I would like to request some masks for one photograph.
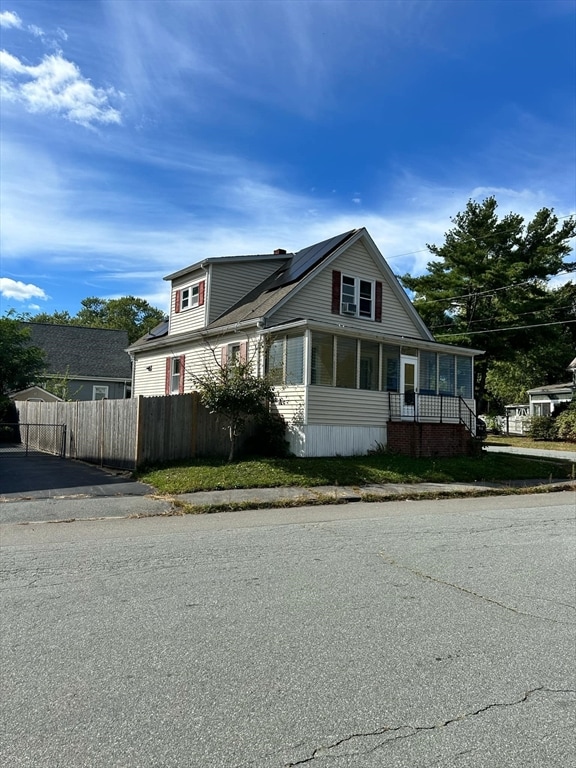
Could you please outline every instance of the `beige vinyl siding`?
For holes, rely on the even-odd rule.
[[[191,377],[205,374],[207,370],[214,369],[222,362],[222,347],[234,344],[247,343],[247,355],[249,360],[254,360],[254,372],[260,372],[261,362],[257,357],[260,349],[257,339],[248,339],[244,336],[236,335],[228,335],[209,343],[198,339],[193,343],[187,342],[175,343],[157,350],[138,354],[134,362],[134,381],[133,396],[156,396],[165,395],[166,358],[185,355],[184,383],[184,393],[194,391],[194,383]],[[151,371],[147,370],[148,366],[152,367]]]
[[[174,334],[199,330],[206,326],[206,315],[207,301],[209,287],[206,278],[206,273],[202,270],[197,270],[187,275],[172,282],[170,312],[170,322],[169,333]],[[175,295],[177,291],[201,280],[206,280],[205,291],[205,301],[204,305],[198,306],[175,313]]]
[[[209,316],[208,323],[212,322],[233,306],[249,292],[272,274],[283,264],[286,260],[271,260],[269,261],[247,261],[235,263],[229,262],[215,263],[211,264],[209,310]]]
[[[291,386],[287,387],[278,387],[275,389],[278,399],[274,406],[274,408],[279,414],[283,416],[287,423],[302,423],[305,419],[305,405],[306,387],[302,386]]]
[[[165,378],[166,374],[165,359],[168,354],[157,351],[153,353],[139,354],[134,361],[134,368],[132,397],[165,395]],[[151,370],[146,369],[151,365]]]
[[[307,424],[338,425],[379,426],[384,425],[388,419],[388,403],[387,394],[383,392],[354,389],[342,389],[330,387],[310,386],[307,391]]]
[[[395,293],[386,280],[383,273],[361,242],[357,242],[337,259],[324,269],[312,280],[297,292],[295,296],[287,301],[272,317],[274,323],[286,322],[299,317],[344,324],[348,328],[401,336],[424,338],[421,329],[416,325]],[[369,320],[331,313],[332,270],[337,270],[346,275],[382,282],[382,291],[383,303],[381,323]]]

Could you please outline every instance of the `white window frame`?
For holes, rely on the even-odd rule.
[[[341,277],[340,304],[340,314],[373,321],[375,317],[375,300],[376,296],[375,285],[375,280],[350,275],[342,273]],[[360,292],[363,283],[370,286],[370,314],[361,313],[360,306],[361,297]],[[355,313],[344,312],[344,305],[354,304],[356,308]],[[351,288],[353,288],[353,302],[349,301],[348,297],[352,296]],[[345,281],[353,281],[353,285],[346,283],[345,285]]]
[[[180,356],[175,356],[171,358],[170,369],[170,390],[171,394],[179,394],[180,390],[180,377],[182,376]]]
[[[199,306],[200,296],[200,285],[202,281],[198,281],[181,289],[180,298],[180,311],[185,311]]]
[[[99,400],[108,399],[109,395],[109,385],[93,385],[93,389],[92,398],[94,400]],[[106,394],[97,397],[97,390],[102,390]]]
[[[242,348],[240,342],[235,342],[228,345],[227,352],[227,361],[233,362],[240,359],[241,353]]]

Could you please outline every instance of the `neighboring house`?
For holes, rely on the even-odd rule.
[[[106,399],[116,399],[129,397],[131,388],[131,360],[126,351],[129,342],[126,331],[67,325],[58,325],[28,322],[23,324],[30,330],[30,343],[44,351],[47,363],[46,380],[66,384],[67,392],[63,394],[64,399],[80,401]]]
[[[415,425],[444,426],[464,421],[474,433],[476,424],[473,390],[473,358],[479,351],[437,343],[413,306],[365,228],[344,233],[291,254],[279,248],[273,254],[207,258],[165,277],[171,284],[170,318],[128,348],[133,358],[133,394],[148,396],[183,393],[194,390],[193,377],[236,355],[254,361],[256,372],[270,372],[277,384],[279,398],[276,408],[287,420],[291,452],[299,456],[359,454],[394,442],[400,451],[402,439],[412,439]],[[438,430],[436,454],[444,449],[438,444],[451,440]],[[412,434],[403,436],[401,424],[409,424]]]
[[[506,417],[502,422],[503,428],[510,434],[526,434],[529,430],[531,416],[552,416],[559,406],[571,401],[576,391],[576,357],[569,365],[567,369],[571,374],[572,382],[542,386],[528,390],[529,403],[525,404],[511,404],[505,406]]]
[[[571,381],[567,383],[549,385],[528,390],[529,402],[529,410],[530,416],[552,416],[561,404],[569,403],[574,395],[575,387]]]
[[[48,402],[61,402],[63,399],[39,386],[32,386],[22,390],[11,393],[10,398],[15,401]]]

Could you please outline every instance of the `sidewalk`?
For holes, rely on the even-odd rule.
[[[546,488],[551,491],[570,488],[576,490],[576,481],[553,481],[542,479],[504,483],[432,483],[367,485],[360,487],[330,486],[322,486],[310,488],[286,487],[208,491],[180,494],[173,497],[176,502],[195,507],[214,507],[249,508],[250,503],[256,506],[293,506],[311,504],[322,504],[401,499],[406,498],[431,498],[499,493],[508,491],[513,488]]]

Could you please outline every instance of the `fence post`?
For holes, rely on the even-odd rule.
[[[197,446],[198,424],[198,404],[199,394],[195,390],[192,394],[192,414],[191,437],[191,454],[192,458],[195,458],[197,454]]]
[[[135,443],[134,458],[135,468],[139,467],[142,461],[143,445],[143,436],[142,438],[143,429],[144,411],[143,396],[139,395],[137,399],[136,421],[135,428]]]

